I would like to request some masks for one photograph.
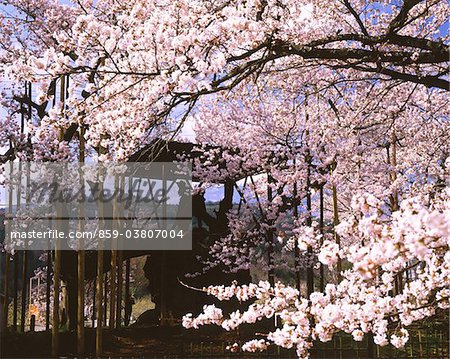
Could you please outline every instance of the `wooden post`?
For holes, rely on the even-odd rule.
[[[103,312],[102,304],[103,300],[103,268],[104,252],[100,248],[97,252],[97,286],[96,297],[97,301],[96,316],[97,323],[96,334],[96,353],[97,357],[100,357],[102,353],[102,338]]]
[[[422,334],[420,329],[418,329],[418,334],[419,348],[419,352],[420,358],[423,358],[423,351],[422,338]]]
[[[14,273],[13,271],[14,279],[14,285],[13,289],[14,293],[13,306],[13,331],[17,332],[18,320],[18,289],[19,273],[18,275],[19,267],[19,252],[16,251],[14,254]],[[21,133],[23,134],[24,131],[25,121],[24,107],[22,101],[20,105],[21,121]],[[13,194],[12,193],[12,187],[10,187],[11,192],[10,193],[9,203],[11,203]],[[25,82],[25,95],[26,97],[27,85]],[[11,150],[11,145],[10,148]],[[11,165],[12,167],[12,162]]]
[[[121,250],[118,253],[117,279],[117,290],[116,311],[116,328],[119,328],[121,326],[122,320],[121,322],[122,316],[122,297],[123,275],[123,260],[122,258],[123,254]]]
[[[111,241],[112,245],[111,250],[111,258],[110,281],[110,305],[109,326],[111,329],[115,327],[116,319],[116,280],[117,258],[117,239],[112,238]],[[118,208],[117,195],[113,199],[113,221],[112,226],[113,230],[118,230],[119,227],[117,222],[119,217],[119,212]],[[119,194],[119,178],[116,174],[114,182],[114,192]]]
[[[97,287],[96,280],[96,276],[93,280],[92,287],[92,297],[93,301],[92,306],[92,326],[93,328],[97,325],[95,325],[96,317],[96,285]]]
[[[102,353],[103,341],[103,334],[102,330],[104,309],[101,305],[106,304],[103,299],[104,268],[104,259],[103,240],[99,236],[98,240],[97,261],[97,288],[96,297],[97,301],[96,316],[97,321],[96,336],[96,356],[100,357]],[[98,201],[98,216],[100,220],[99,223],[100,229],[105,229],[104,216],[104,210],[102,201]],[[100,193],[103,193],[103,180],[104,179],[100,178]],[[100,146],[100,155],[102,151]]]
[[[337,190],[335,185],[333,183],[332,187],[332,191],[333,213],[333,223],[334,229],[339,223],[338,203],[337,194]],[[342,278],[341,274],[342,270],[342,262],[340,257],[339,256],[337,263],[337,274],[338,282],[340,282]],[[335,229],[334,232],[335,240],[340,249],[340,236],[336,233]]]
[[[22,286],[21,307],[21,320],[20,329],[22,333],[25,331],[26,317],[27,305],[26,307],[27,299],[27,286],[28,282],[27,275],[27,268],[28,254],[26,250],[23,251],[22,262]]]
[[[166,251],[161,251],[161,261],[160,284],[160,325],[166,325],[168,320],[167,309],[167,292],[166,288],[167,278],[167,256]]]
[[[52,325],[52,351],[51,349],[52,356],[58,356],[59,352],[59,323],[60,325],[59,316],[59,309],[60,303],[59,299],[61,282],[60,280],[61,250],[60,245],[61,247],[60,239],[55,239],[54,260],[54,275],[53,302]],[[65,91],[65,77],[61,75],[60,84],[60,101],[62,104],[62,110],[64,113]],[[59,218],[59,215],[62,211],[61,205],[57,203],[57,215]],[[60,141],[64,140],[63,139],[63,133],[60,129],[59,136]]]
[[[320,198],[319,200],[320,202],[319,207],[320,205],[319,214],[319,226],[320,232],[322,236],[324,235],[324,197],[323,188],[324,184],[320,184],[319,194]],[[320,263],[320,269],[319,267],[320,273],[320,292],[324,292],[325,283],[324,272],[324,267],[322,263]],[[321,242],[323,243],[323,237],[322,238]]]
[[[167,302],[167,255],[166,251],[161,251],[161,263],[160,286],[160,324],[163,325],[167,324],[168,317]],[[166,190],[166,186],[165,175],[164,171],[165,169],[163,164],[162,167],[162,189],[165,197]],[[163,205],[163,212],[162,216],[166,219],[166,212],[165,214],[166,205]]]
[[[32,296],[33,282],[33,278],[30,277],[29,280],[29,292],[28,303],[28,307],[29,309],[32,303]],[[39,284],[39,277],[38,279],[38,286]],[[39,298],[39,294],[38,292],[38,296]]]
[[[367,351],[368,349],[367,355],[368,359],[375,359],[375,349],[374,338],[373,333],[368,333],[367,336],[368,340],[367,345],[368,343]]]
[[[12,322],[13,327],[13,331],[15,332],[17,331],[18,311],[18,281],[19,277],[18,273],[19,267],[19,256],[18,252],[15,252],[13,258],[13,266],[14,264],[13,271],[13,324]]]
[[[274,234],[272,226],[273,225],[272,221],[268,221],[269,228],[267,233],[268,251],[268,280],[271,287],[274,287],[275,283],[275,279],[273,263],[273,258]],[[268,173],[267,175],[268,177],[267,196],[269,204],[271,204],[273,200],[273,193],[271,185],[273,182],[272,176]]]
[[[5,333],[8,325],[9,303],[9,273],[10,259],[10,255],[7,251],[4,256],[5,260],[4,285],[4,301],[2,310],[4,319],[2,324],[3,326],[3,330]],[[11,226],[12,220],[13,190],[13,186],[11,183],[8,187],[8,217],[7,226],[8,228],[7,233],[10,233]],[[10,173],[12,173],[13,165],[12,161],[10,161]]]
[[[26,291],[26,277],[24,280],[24,271],[26,251],[22,250],[17,254],[21,253],[22,259],[21,278],[22,282],[21,295],[21,320],[20,329],[22,333],[24,331],[25,319],[24,315],[25,311]],[[22,190],[21,192],[22,172],[22,161],[19,161],[18,166],[18,179],[16,197],[16,211],[21,205],[21,196]],[[24,123],[24,118],[22,115],[21,133],[23,133]],[[10,204],[12,205],[12,193],[10,199],[11,199]],[[12,214],[12,206],[10,214]],[[11,165],[12,167],[12,162]]]
[[[392,185],[397,179],[396,167],[397,165],[397,139],[394,131],[391,136],[391,144],[392,150],[389,154],[389,147],[387,147],[387,158],[388,164],[393,168],[389,176]],[[394,281],[394,295],[402,292],[403,286],[403,282],[402,273],[396,273]],[[392,212],[398,211],[399,207],[399,203],[398,194],[395,188],[390,197],[390,208]]]
[[[47,250],[47,263],[46,284],[46,330],[47,332],[50,328],[50,305],[51,285],[51,273],[52,269],[51,260],[52,262],[51,256],[52,258],[51,250]]]
[[[117,250],[112,250],[111,255],[111,259],[110,282],[110,291],[109,296],[110,294],[109,302],[110,300],[109,311],[110,311],[109,318],[109,326],[111,329],[115,327],[116,309],[116,278],[117,256]]]
[[[3,314],[3,327],[2,329],[5,333],[8,325],[9,303],[9,275],[10,259],[10,255],[7,251],[4,256],[5,260],[4,282],[4,293]]]
[[[310,168],[311,160],[309,150],[307,152],[307,160],[306,158],[307,166],[306,191],[307,213],[306,221],[306,225],[310,227],[312,226],[312,213],[311,215],[312,207],[311,191]],[[313,264],[309,263],[307,267],[307,292],[308,298],[314,291],[314,271]],[[308,245],[307,253],[308,251],[308,260],[311,261],[313,254],[312,247]]]
[[[85,303],[84,294],[85,285],[84,287],[85,273],[85,261],[84,238],[79,238],[79,246],[77,256],[77,265],[78,269],[77,278],[77,351],[78,355],[83,355],[85,343],[84,312]],[[84,128],[81,124],[78,134],[79,140],[79,159],[80,167],[84,164],[85,160]],[[84,229],[84,224],[85,216],[84,205],[82,202],[79,207],[79,216],[78,229],[81,233]],[[84,189],[84,178],[83,169],[81,167],[79,173],[80,177],[80,187]]]
[[[109,278],[108,273],[109,272],[104,273],[104,288],[103,299],[103,303],[102,303],[104,307],[103,308],[104,312],[103,313],[103,326],[107,326],[107,322],[108,306],[108,276]]]
[[[125,278],[125,308],[127,308],[128,303],[130,295],[130,273],[131,269],[130,261],[129,257],[126,261]],[[127,327],[129,323],[126,317],[125,318],[125,324]]]
[[[295,271],[296,283],[296,287],[299,292],[299,295],[301,295],[301,282],[300,261],[300,252],[297,242],[294,247],[294,259]],[[295,182],[293,188],[293,192],[294,212],[294,216],[295,220],[298,220],[299,214],[298,209],[298,205],[297,201],[298,199],[298,195],[297,182]],[[295,159],[294,161],[294,166],[295,164]]]
[[[25,238],[25,250],[23,251],[22,266],[22,288],[21,309],[22,313],[21,314],[21,333],[25,332],[26,317],[27,307],[27,295],[28,273],[28,252],[27,248],[28,242]],[[29,199],[28,192],[30,186],[30,165],[28,161],[26,164],[26,200],[25,200],[27,207]],[[20,198],[20,186],[19,184],[18,193],[18,198]],[[30,84],[30,100],[31,98],[31,82]],[[19,206],[20,201],[19,199],[18,204]]]
[[[84,317],[84,310],[85,304],[84,297],[84,293],[85,285],[84,287],[85,265],[85,251],[80,249],[78,252],[78,266],[77,289],[77,353],[81,356],[84,352],[85,339]]]
[[[53,302],[52,325],[52,348],[51,352],[54,357],[58,356],[59,348],[59,337],[58,333],[59,329],[59,306],[60,284],[60,270],[61,252],[59,247],[60,245],[58,238],[55,242],[54,261],[54,276]]]
[[[396,169],[397,163],[397,139],[395,133],[392,133],[391,143],[392,147],[392,152],[390,158],[388,157],[389,162],[392,167],[391,178],[391,182],[394,183],[397,179]],[[398,194],[396,190],[394,190],[391,200],[391,208],[392,212],[397,211],[399,208],[398,198]]]
[[[120,244],[117,256],[117,278],[116,313],[115,323],[116,329],[120,327],[122,323],[122,297],[123,275],[123,260],[122,243],[120,239],[116,242],[117,244],[120,240]],[[119,183],[119,192],[121,197],[125,196],[124,195],[125,185],[125,177],[121,175]],[[124,218],[125,214],[123,201],[119,201],[118,209],[119,217]],[[119,230],[122,230],[124,227],[123,222],[121,219],[119,222]]]
[[[309,148],[306,148],[305,157],[305,162],[307,166],[306,189],[307,214],[306,221],[306,225],[310,227],[312,226],[312,217],[311,210],[312,212],[311,189],[311,164],[312,160]],[[308,297],[313,293],[314,289],[314,271],[313,264],[309,263],[306,270],[307,288],[307,295]],[[309,123],[308,102],[308,93],[305,93],[305,121]],[[312,246],[308,246],[307,250],[308,256],[308,261],[311,261],[313,254]],[[309,134],[308,129],[306,132],[306,137],[308,140]]]

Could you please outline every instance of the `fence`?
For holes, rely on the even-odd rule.
[[[413,329],[409,331],[410,337],[404,348],[397,349],[391,345],[381,347],[373,344],[371,351],[367,337],[361,342],[355,342],[350,335],[338,335],[334,337],[332,341],[326,343],[316,342],[310,351],[312,359],[367,359],[371,358],[376,359],[384,359],[389,358],[402,359],[411,358],[434,359],[448,359],[450,354],[449,349],[449,334],[448,329],[431,330],[433,329]],[[181,352],[169,357],[178,358],[186,357],[197,358],[297,358],[294,348],[290,350],[272,346],[267,351],[259,353],[245,353],[241,352],[233,353],[227,350],[226,347],[234,343],[230,342],[210,341],[212,342],[192,342],[180,349]]]

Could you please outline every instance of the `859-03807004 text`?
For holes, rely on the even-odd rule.
[[[15,231],[11,232],[11,239],[49,239],[53,240],[58,239],[93,239],[97,238],[102,239],[159,239],[182,238],[185,236],[185,232],[181,229],[173,229],[169,230],[165,229],[127,229],[125,230],[99,229],[98,228],[91,231],[69,231],[67,232],[56,229],[49,229],[45,231],[38,231],[34,230],[28,231]]]

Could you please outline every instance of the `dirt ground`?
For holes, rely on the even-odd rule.
[[[226,350],[227,345],[247,339],[242,333],[224,331],[220,328],[210,327],[197,330],[187,330],[181,327],[150,326],[137,328],[104,329],[104,335],[103,356],[118,358],[179,358],[190,357],[194,358],[207,357],[224,357],[235,356]],[[12,334],[4,335],[1,339],[1,358],[51,358],[51,332],[31,332],[23,334]],[[76,358],[76,338],[74,332],[62,332],[60,336],[60,357]],[[86,357],[94,357],[95,351],[95,329],[86,328]]]

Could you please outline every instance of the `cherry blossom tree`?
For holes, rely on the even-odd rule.
[[[295,69],[306,73],[305,82],[322,87],[326,83],[357,82],[367,78],[377,82],[398,80],[431,88],[448,89],[446,77],[448,54],[444,26],[449,13],[445,1],[406,1],[393,4],[386,1],[337,1],[329,3],[310,1],[258,1],[213,2],[205,1],[148,2],[76,1],[70,6],[53,1],[10,1],[2,18],[2,61],[5,72],[16,79],[38,82],[40,90],[34,105],[42,119],[39,134],[41,140],[47,136],[55,144],[55,131],[62,132],[65,141],[71,140],[78,126],[90,127],[86,134],[90,146],[109,148],[105,157],[126,158],[150,136],[157,136],[178,127],[171,119],[174,109],[183,112],[190,111],[201,96],[230,89],[268,70],[279,71]],[[57,79],[62,75],[70,75],[67,106],[63,112],[58,106],[46,114],[46,101],[55,96]]]
[[[241,211],[229,210],[230,233],[211,246],[206,269],[221,263],[233,271],[249,267],[255,261],[266,260],[270,279],[256,284],[206,287],[202,290],[224,301],[235,297],[241,301],[251,300],[246,311],[224,315],[220,308],[208,305],[200,316],[187,315],[183,320],[186,328],[215,323],[228,330],[280,314],[284,325],[245,344],[242,349],[252,351],[265,349],[271,343],[287,348],[295,347],[299,357],[306,357],[315,340],[328,341],[338,332],[350,333],[357,342],[371,332],[377,345],[403,346],[408,339],[407,326],[450,306],[449,205],[450,145],[447,101],[449,56],[447,26],[449,10],[444,1],[289,1],[246,0],[228,1],[75,1],[69,5],[47,0],[7,1],[1,16],[0,67],[17,84],[1,99],[8,112],[0,121],[5,130],[0,137],[1,145],[12,145],[1,158],[2,162],[26,155],[36,160],[74,160],[80,135],[86,139],[88,152],[100,161],[123,161],[142,146],[156,138],[173,139],[189,116],[195,121],[197,142],[221,146],[220,159],[213,148],[204,149],[204,163],[194,162],[194,170],[205,186],[226,178],[235,180],[254,175],[259,177],[235,187],[242,201]],[[307,288],[275,281],[273,272],[294,255],[293,273],[307,267]],[[314,281],[314,266],[327,270],[328,278],[318,291]],[[22,134],[17,123],[20,116],[28,116],[28,130]],[[31,97],[29,84],[24,90],[24,82],[35,84]],[[415,276],[404,282],[406,272]]]

